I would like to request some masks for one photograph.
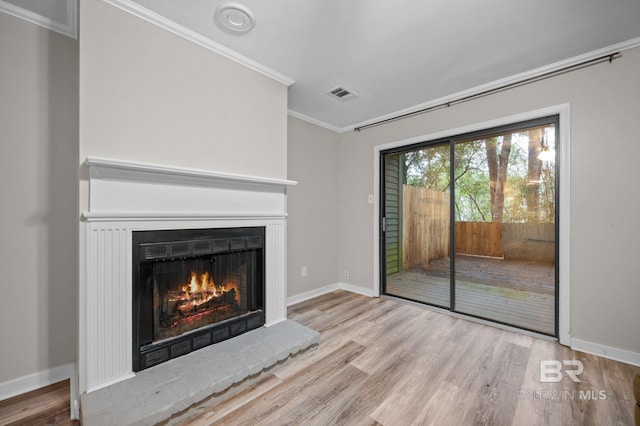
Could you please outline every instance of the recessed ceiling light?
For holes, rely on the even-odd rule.
[[[215,15],[215,19],[218,24],[222,25],[223,28],[235,32],[244,33],[249,31],[255,26],[255,19],[249,9],[242,5],[235,3],[222,3],[216,10]]]

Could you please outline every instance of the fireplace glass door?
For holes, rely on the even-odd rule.
[[[263,297],[264,291],[263,268],[264,228],[225,228],[219,229],[134,232],[134,310],[134,372],[264,325]]]

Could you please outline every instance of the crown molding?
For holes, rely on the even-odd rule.
[[[257,72],[287,86],[294,84],[295,80],[244,56],[202,35],[179,24],[144,7],[130,0],[103,0],[104,2],[128,13],[196,44]]]
[[[335,132],[342,133],[346,131],[352,130],[351,127],[341,128],[343,129],[337,127],[321,121],[300,113],[290,109],[288,111],[288,115],[292,117],[296,118],[327,129]]]
[[[340,128],[313,118],[292,110],[288,110],[288,115],[319,126],[339,133],[343,133],[351,131],[356,128],[360,127],[399,116],[412,113],[438,105],[477,94],[506,85],[513,84],[560,70],[570,66],[616,52],[621,52],[631,49],[640,47],[640,37],[632,39],[600,49],[534,69],[497,80],[478,86],[393,112],[367,120]]]
[[[560,71],[568,67],[577,65],[583,62],[595,59],[602,56],[631,49],[640,47],[640,37],[638,37],[603,48],[527,71],[497,80],[423,103],[351,125],[341,130],[342,132],[386,120],[403,115],[410,114],[425,109],[489,91],[506,85],[517,84],[523,81],[536,78],[556,71]]]
[[[58,22],[50,18],[20,7],[2,0],[0,0],[0,11],[14,17],[42,27],[72,38],[77,39],[78,23],[77,14],[78,16],[78,0],[66,0],[67,23]]]

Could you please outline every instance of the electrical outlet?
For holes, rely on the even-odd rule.
[[[347,270],[345,270],[344,273],[344,278],[347,280],[351,279],[350,278],[350,272]]]
[[[307,275],[307,267],[305,266],[304,265],[301,269],[301,275],[302,277],[306,277]]]

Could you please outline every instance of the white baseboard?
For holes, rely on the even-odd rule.
[[[70,378],[71,398],[71,419],[79,419],[78,391],[75,364],[70,363],[17,378],[6,382],[0,383],[0,401],[45,387]]]
[[[575,350],[599,356],[632,365],[636,366],[640,366],[640,353],[625,350],[596,343],[591,342],[578,339],[571,339],[571,348]]]
[[[340,289],[354,293],[363,295],[369,297],[375,297],[377,296],[373,291],[371,288],[366,288],[359,286],[358,286],[351,284],[341,282],[337,284]]]
[[[287,298],[287,306],[289,306],[320,296],[331,292],[339,289],[338,283],[334,283],[323,287],[312,290],[296,295]]]
[[[287,298],[287,306],[289,306],[323,295],[339,289],[370,297],[376,297],[372,290],[370,289],[346,283],[338,282],[293,296]]]

